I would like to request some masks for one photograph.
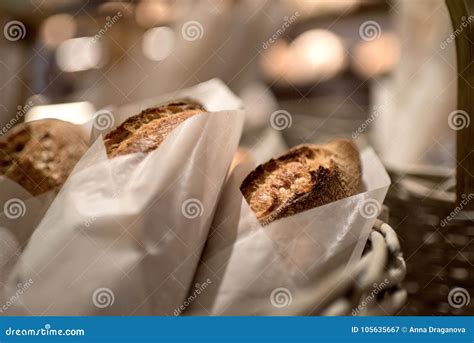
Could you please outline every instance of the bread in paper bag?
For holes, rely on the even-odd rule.
[[[213,280],[206,288],[184,311],[184,315],[302,315],[295,306],[303,300],[299,297],[320,282],[323,270],[345,266],[359,260],[371,229],[389,186],[390,180],[381,162],[370,147],[360,150],[361,187],[356,194],[325,204],[273,220],[264,226],[240,190],[243,181],[254,166],[241,165],[234,169],[223,190],[206,246],[194,280],[198,284],[208,279]],[[357,185],[357,172],[354,180]],[[359,168],[355,162],[355,169]]]
[[[21,304],[33,314],[66,315],[172,315],[183,303],[193,283],[193,279],[208,233],[223,184],[234,153],[237,148],[244,119],[239,100],[218,80],[212,80],[188,89],[114,110],[112,123],[125,123],[103,139],[100,134],[71,175],[44,217],[12,271],[8,281],[14,290],[16,284],[32,279],[34,283],[9,309],[9,314],[23,314]],[[167,118],[182,120],[180,113],[196,110],[178,108],[187,104],[177,105],[173,111],[160,105],[170,106],[170,101],[185,98],[192,99],[205,107],[206,111],[196,107],[197,112],[179,123],[162,120]],[[163,134],[146,143],[141,135],[152,127]],[[162,132],[159,122],[169,123]],[[114,139],[124,133],[124,139]]]
[[[325,145],[301,145],[290,150],[286,153],[259,166],[246,177],[241,186],[242,193],[263,226],[277,219],[291,215],[347,197],[357,194],[361,187],[361,168],[358,150],[352,142],[347,140],[335,140]]]

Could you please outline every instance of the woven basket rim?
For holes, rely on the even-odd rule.
[[[367,243],[369,247],[359,261],[351,265],[344,265],[329,273],[326,278],[310,289],[305,291],[300,300],[296,299],[293,307],[294,315],[382,315],[394,314],[401,309],[407,299],[407,293],[400,285],[406,275],[406,265],[400,247],[398,238],[394,230],[386,223],[377,218]]]

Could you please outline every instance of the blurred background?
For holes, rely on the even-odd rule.
[[[443,0],[206,0],[197,1],[161,0],[101,1],[97,0],[2,0],[0,4],[0,22],[3,32],[0,43],[0,126],[8,128],[19,122],[46,117],[55,117],[79,124],[87,122],[101,108],[122,105],[181,89],[214,78],[221,78],[243,101],[248,112],[241,147],[248,150],[257,162],[262,162],[289,147],[305,142],[325,142],[332,137],[348,137],[373,146],[392,175],[393,186],[387,202],[393,214],[391,224],[398,231],[408,267],[406,286],[410,298],[399,314],[456,314],[457,309],[447,304],[447,295],[451,288],[472,277],[472,270],[459,265],[452,274],[445,265],[450,259],[429,244],[436,244],[435,236],[419,234],[416,243],[406,206],[412,192],[426,200],[436,184],[452,202],[450,190],[454,183],[455,151],[455,131],[448,123],[448,117],[456,108],[457,72],[453,32],[447,8]],[[439,267],[420,265],[435,250],[441,260]],[[423,223],[433,232],[439,230],[439,225],[423,217]],[[418,175],[429,176],[430,186],[415,180]],[[466,249],[467,261],[473,261],[473,249]],[[433,300],[425,300],[422,295],[430,293]],[[449,273],[450,282],[447,286],[444,273]],[[427,275],[420,277],[420,267]]]

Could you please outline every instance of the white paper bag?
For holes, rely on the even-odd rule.
[[[328,261],[337,259],[339,264],[347,264],[359,259],[371,229],[389,186],[390,180],[383,166],[370,148],[366,148],[361,153],[361,159],[365,192],[276,221],[267,226],[262,227],[240,192],[240,184],[249,171],[248,166],[236,169],[227,183],[214,220],[207,245],[195,279],[196,284],[206,283],[207,287],[196,296],[193,289],[188,297],[188,305],[185,310],[186,315],[261,315],[293,313],[291,307],[291,299],[295,298],[311,285],[319,281],[315,278]],[[282,294],[285,298],[282,306],[281,299]]]
[[[41,219],[56,194],[52,191],[44,193],[35,197],[18,184],[4,176],[0,176],[0,204],[1,208],[0,213],[0,226],[8,229],[16,238],[22,247],[26,243],[32,232]]]
[[[44,215],[56,195],[54,191],[50,191],[37,196],[34,196],[17,183],[2,175],[0,178],[0,281],[0,313],[4,313],[2,309],[9,300],[11,292],[5,292],[8,278],[14,265],[17,263],[18,259],[32,234]]]
[[[33,283],[9,309],[9,314],[62,315],[172,315],[185,299],[189,291],[228,168],[239,141],[244,117],[237,98],[219,81],[212,80],[188,90],[160,98],[160,102],[185,97],[200,101],[210,112],[193,116],[177,127],[157,149],[147,154],[140,153],[121,156],[108,160],[101,136],[97,139],[68,180],[33,235],[9,279],[10,292],[14,292],[17,285],[31,279]],[[128,116],[137,114],[138,104],[129,106]],[[126,117],[113,118],[117,126]],[[147,107],[158,103],[147,101]],[[115,113],[124,113],[122,108]]]

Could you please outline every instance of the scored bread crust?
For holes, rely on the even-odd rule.
[[[362,187],[361,174],[361,167],[358,150],[350,140],[335,140],[323,145],[303,145],[295,147],[276,159],[271,160],[259,166],[246,177],[240,188],[246,200],[262,225],[267,225],[275,220],[332,202],[359,193]]]
[[[119,126],[106,135],[104,141],[107,153],[109,158],[137,152],[149,152],[156,149],[176,127],[187,119],[195,115],[205,111],[204,107],[198,103],[187,99],[185,100],[177,101],[144,110],[138,114],[127,119]]]
[[[65,121],[53,119],[43,119],[20,124],[15,127],[4,137],[0,138],[0,174],[18,183],[30,193],[35,196],[51,190],[57,191],[64,183],[75,165],[86,151],[88,146],[86,136],[80,127]]]

